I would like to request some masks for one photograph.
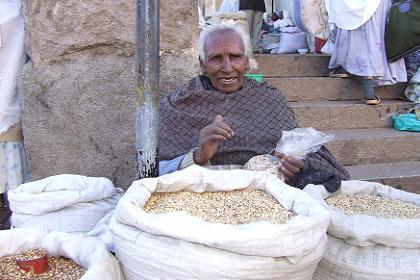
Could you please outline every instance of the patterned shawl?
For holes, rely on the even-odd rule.
[[[238,164],[243,165],[254,156],[269,153],[276,145],[277,141],[281,138],[283,130],[290,130],[297,127],[297,122],[285,96],[276,88],[266,83],[258,83],[247,78],[241,90],[227,94],[213,88],[207,76],[198,76],[189,81],[186,85],[180,87],[170,94],[162,98],[160,106],[159,153],[159,160],[168,160],[187,153],[194,147],[198,147],[200,130],[211,123],[217,114],[223,116],[225,122],[234,130],[235,134],[232,140],[220,144],[218,151],[211,160],[211,164],[215,165]],[[298,187],[303,188],[308,182],[319,183],[333,179],[334,188],[339,188],[342,179],[348,178],[348,174],[327,150],[324,146],[319,152],[309,155],[305,161],[305,169],[298,174],[291,183]]]

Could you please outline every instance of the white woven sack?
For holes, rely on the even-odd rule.
[[[301,48],[305,48],[307,47],[306,36],[304,32],[297,32],[295,33],[281,33],[280,41],[279,41],[277,53],[283,54],[290,53],[295,53]]]
[[[95,238],[82,235],[71,235],[66,233],[53,231],[49,232],[44,229],[38,228],[26,229],[23,228],[19,229],[15,229],[0,231],[0,257],[12,255],[21,251],[38,248],[44,248],[47,252],[48,256],[59,256],[71,259],[76,263],[86,269],[86,273],[79,280],[123,280],[124,278],[117,260],[107,251],[105,246],[102,242]]]
[[[326,251],[314,274],[313,280],[340,280],[344,279],[361,280],[416,280],[420,279],[420,249],[411,249],[392,247],[378,244],[371,246],[355,246],[347,243],[342,239],[337,238],[332,235],[328,234],[328,243]]]
[[[43,226],[50,230],[54,230],[72,233],[83,233],[88,232],[93,229],[98,222],[110,211],[114,209],[122,194],[122,190],[114,188],[112,182],[106,178],[96,178],[77,175],[70,175],[66,174],[49,177],[41,180],[23,184],[8,193],[11,209],[13,212],[11,219],[12,227],[22,227]]]
[[[327,250],[314,276],[314,280],[331,280],[346,279],[351,275],[352,279],[396,279],[403,280],[420,279],[420,241],[418,237],[420,230],[420,219],[388,219],[359,214],[348,216],[342,212],[327,205],[324,200],[331,195],[320,185],[307,185],[304,190],[326,207],[331,212],[331,221],[328,229],[329,237]],[[343,181],[341,187],[337,193],[354,194],[361,193],[396,199],[420,205],[420,195],[399,190],[378,183],[358,181]]]
[[[377,244],[375,243],[391,246],[405,248],[420,248],[420,239],[417,237],[420,232],[420,219],[387,219],[364,215],[346,215],[341,211],[334,209],[326,204],[324,199],[331,195],[325,189],[322,185],[307,185],[304,190],[324,205],[331,214],[331,221],[327,232],[352,244],[362,246],[367,246]],[[342,181],[341,187],[335,194],[345,193],[346,194],[355,194],[359,193],[376,195],[393,199],[396,199],[420,205],[420,195],[413,193],[403,191],[384,185],[378,183],[352,180],[354,181]]]
[[[329,220],[328,213],[321,206],[300,190],[287,186],[275,176],[267,172],[236,170],[225,171],[204,169],[198,166],[193,166],[184,170],[156,178],[145,179],[134,182],[120,201],[110,224],[116,252],[127,279],[310,279],[325,249],[326,237],[325,233]],[[153,192],[175,192],[183,190],[196,192],[213,191],[226,191],[244,188],[250,186],[264,190],[278,200],[282,206],[299,214],[286,224],[278,225],[265,222],[258,222],[241,225],[231,225],[206,222],[197,217],[190,216],[183,212],[175,212],[163,214],[148,214],[142,208]]]

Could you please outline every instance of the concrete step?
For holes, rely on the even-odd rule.
[[[262,54],[260,55],[256,55],[256,59],[259,67],[256,73],[260,73],[267,77],[317,77],[328,76],[329,72],[328,66],[330,58],[330,55],[316,54],[308,54],[304,55],[292,54]]]
[[[420,161],[420,133],[398,131],[391,128],[377,128],[375,129],[358,129],[336,130],[328,130],[323,132],[336,135],[334,141],[326,144],[326,146],[343,165],[353,165],[375,163],[402,162],[407,161]]]
[[[313,127],[319,130],[352,129],[363,128],[380,128],[392,126],[391,114],[398,110],[413,108],[415,103],[405,101],[393,100],[383,100],[379,106],[370,106],[365,104],[363,100],[356,101],[311,101],[289,102],[292,107],[301,127]]]
[[[368,164],[352,166],[346,166],[346,168],[349,172],[353,180],[374,181],[403,190],[420,194],[420,161],[409,161],[407,162],[386,163],[380,164]]]
[[[323,100],[356,100],[364,98],[361,84],[357,81],[351,78],[346,79],[340,78],[316,77],[302,77],[298,78],[265,78],[266,81],[279,89],[284,94],[287,96],[289,101],[300,101]],[[374,92],[382,99],[397,99],[407,86],[404,82],[397,85],[377,87]]]

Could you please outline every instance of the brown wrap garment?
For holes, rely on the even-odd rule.
[[[209,80],[206,76],[197,76],[162,99],[160,108],[159,151],[159,160],[169,160],[187,153],[193,148],[198,146],[200,130],[211,123],[218,114],[224,117],[224,121],[234,130],[235,135],[230,141],[221,143],[217,152],[210,161],[214,165],[237,164],[243,165],[254,156],[269,153],[276,145],[277,141],[281,138],[283,130],[290,130],[297,127],[297,122],[285,96],[279,90],[265,82],[258,83],[250,79],[246,79],[243,87],[239,91],[228,94],[214,89]],[[324,146],[319,151],[308,155],[305,160],[305,168],[295,176],[291,184],[302,189],[307,183],[324,184],[328,190],[333,191],[340,187],[341,181],[350,178],[347,172]]]

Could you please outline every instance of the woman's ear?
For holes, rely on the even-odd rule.
[[[199,61],[200,65],[200,69],[202,73],[203,74],[207,74],[206,68],[200,56]]]

